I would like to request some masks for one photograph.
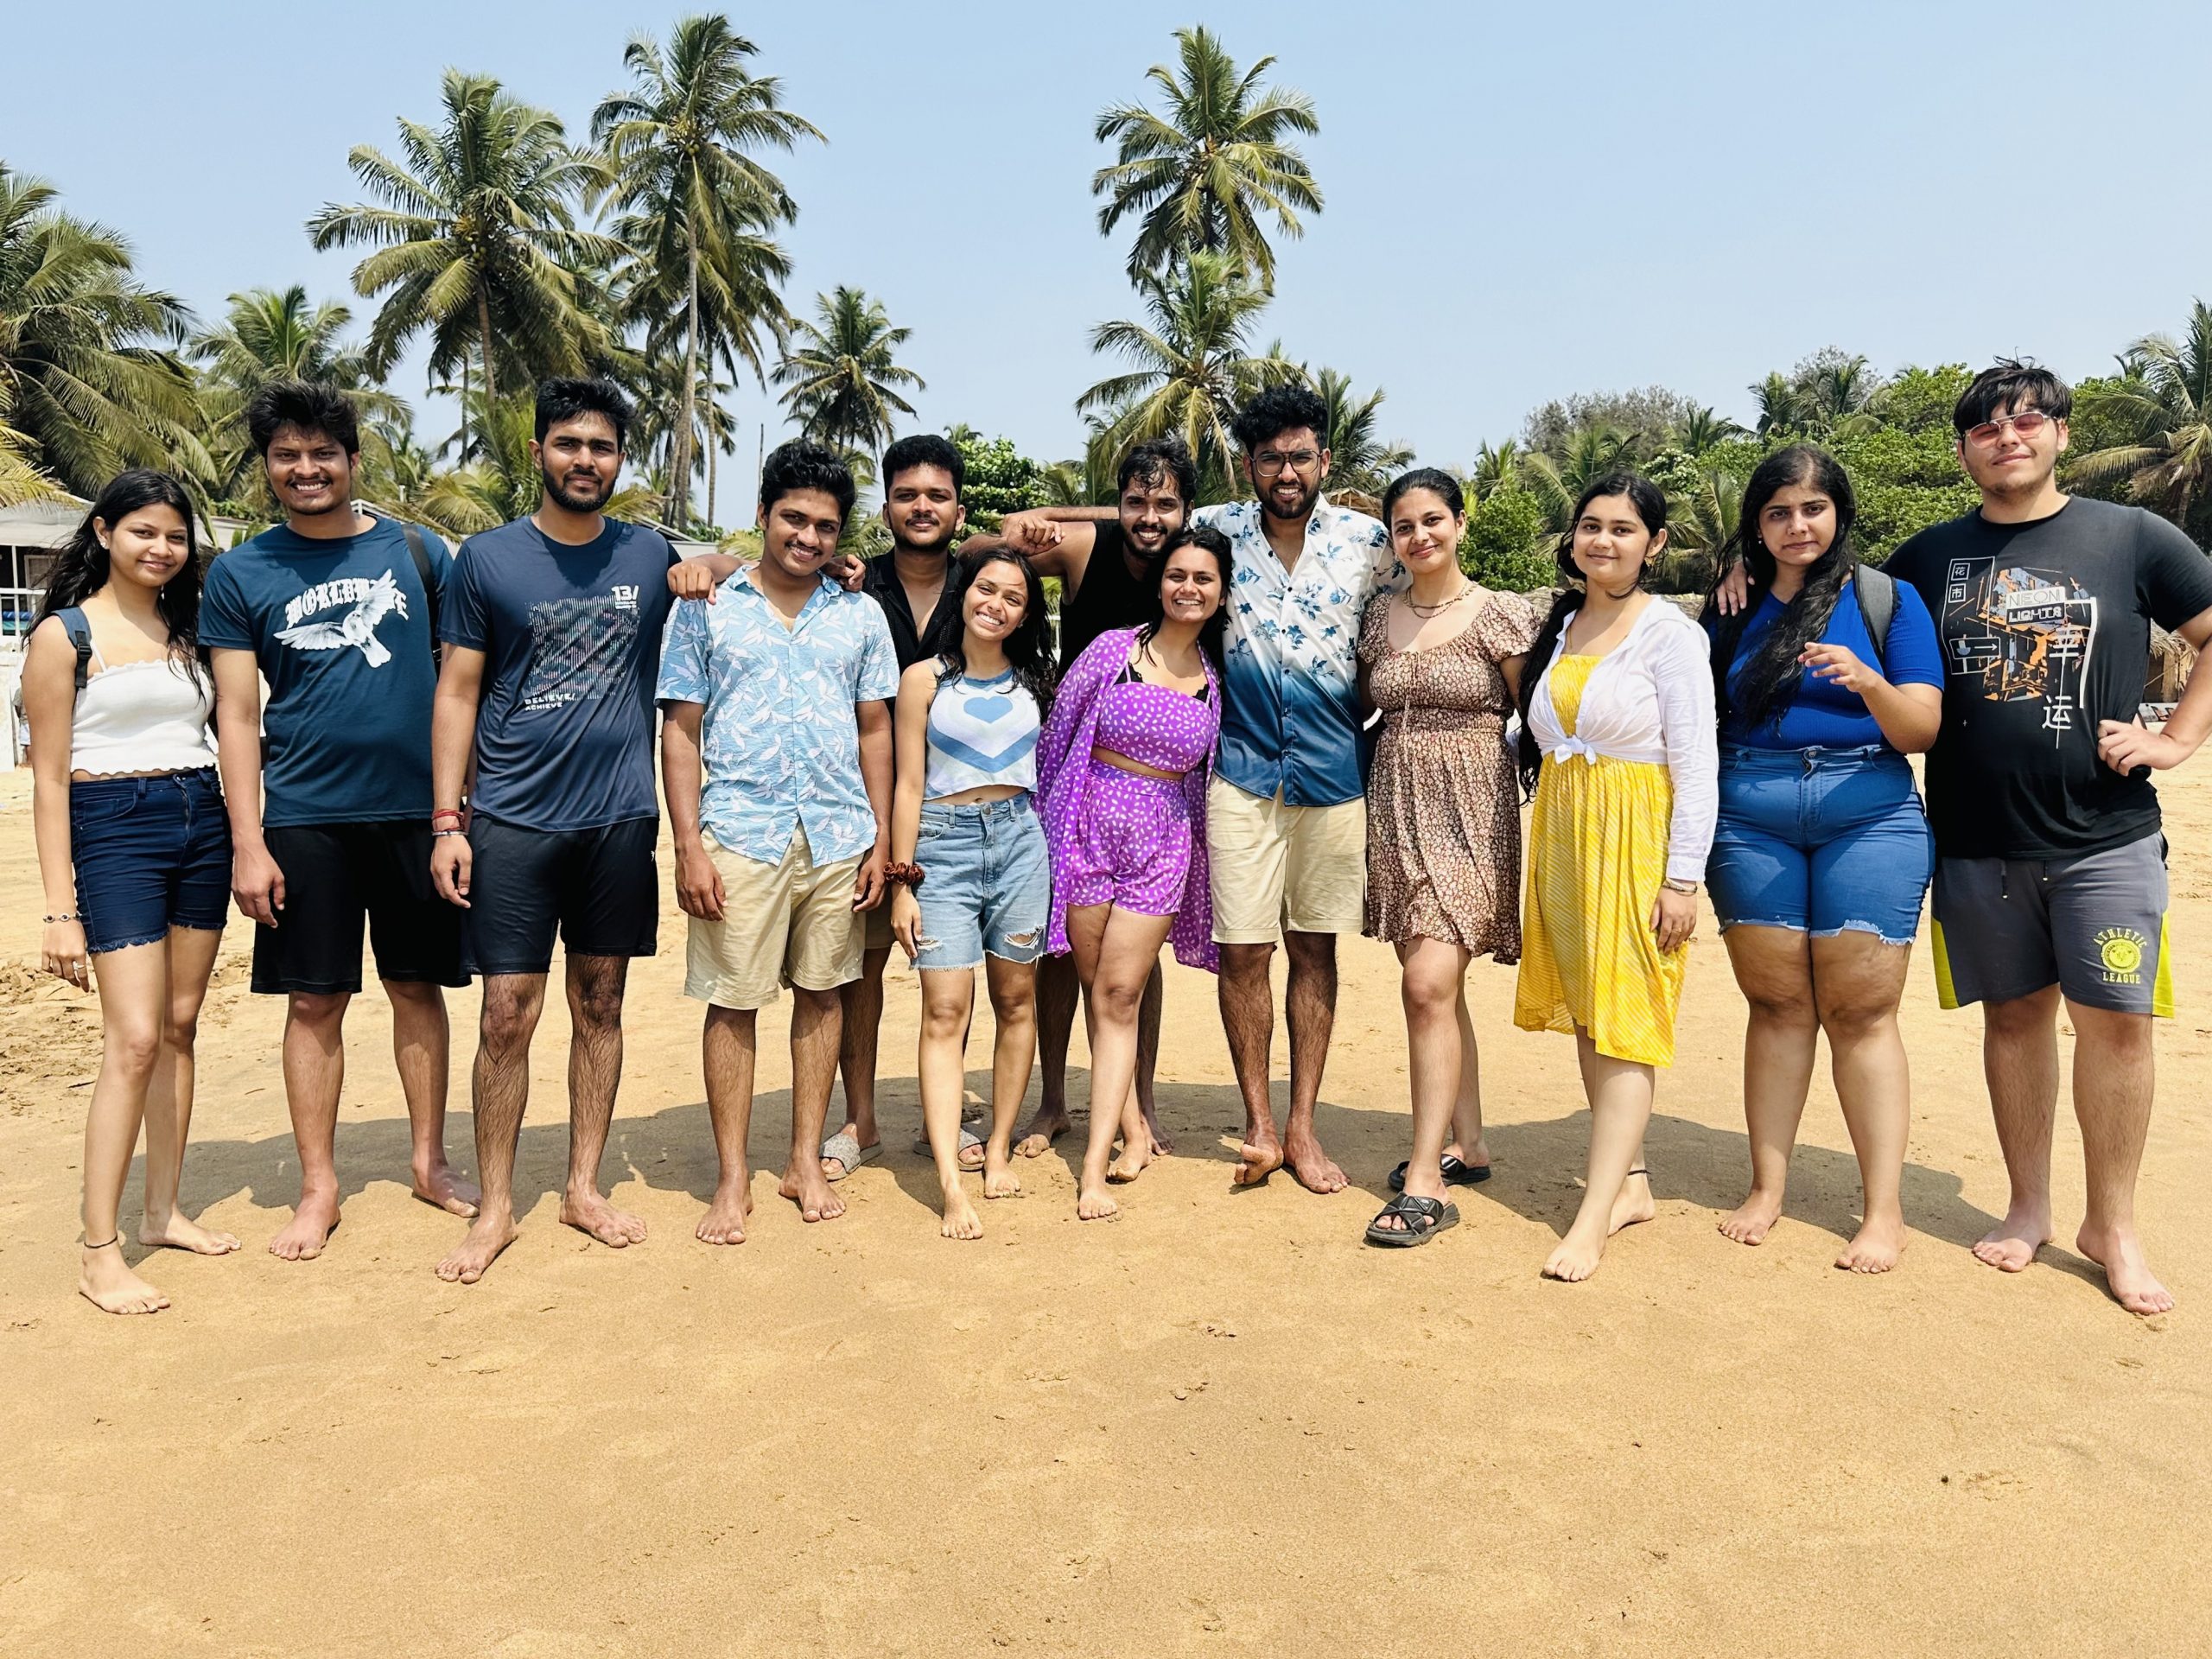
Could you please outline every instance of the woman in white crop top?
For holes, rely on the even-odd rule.
[[[984,968],[995,1022],[992,1120],[984,1151],[983,1185],[986,1198],[1011,1197],[1020,1187],[1009,1167],[1013,1131],[1035,1052],[1034,974],[1049,920],[1051,887],[1046,839],[1033,804],[1037,738],[1052,696],[1050,637],[1041,582],[1021,555],[1001,549],[957,560],[931,623],[931,655],[904,671],[897,700],[895,790],[892,821],[892,931],[920,971],[924,1004],[918,1067],[925,1126],[943,1191],[943,1236],[980,1238],[981,1221],[961,1185],[960,1139],[965,1043],[977,967]]]
[[[125,1262],[116,1227],[122,1192],[143,1120],[147,1147],[141,1243],[215,1255],[237,1249],[237,1239],[204,1229],[176,1208],[180,1174],[193,1102],[194,1062],[190,1037],[210,978],[230,899],[231,842],[208,732],[214,697],[196,634],[201,581],[189,499],[181,484],[161,473],[134,468],[105,488],[59,557],[25,653],[22,697],[31,728],[35,830],[45,896],[42,963],[46,970],[86,989],[98,978],[105,1043],[90,1105],[85,1151],[80,1293],[105,1312],[155,1313],[168,1302]]]

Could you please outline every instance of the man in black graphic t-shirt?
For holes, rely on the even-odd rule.
[[[1059,665],[1064,671],[1101,632],[1142,625],[1152,618],[1146,575],[1170,538],[1183,528],[1198,488],[1196,467],[1182,442],[1169,436],[1134,445],[1117,468],[1117,505],[1112,509],[1040,509],[1008,516],[1001,536],[972,537],[963,547],[979,550],[1006,544],[1027,554],[1040,576],[1058,577],[1063,584],[1058,625]],[[1065,1096],[1066,1060],[1080,988],[1073,956],[1040,957],[1036,979],[1041,1079],[1040,1106],[1016,1147],[1024,1155],[1039,1156],[1071,1126]],[[1160,1152],[1171,1147],[1155,1116],[1154,1086],[1163,993],[1162,972],[1155,963],[1140,1004],[1136,1090],[1145,1122]]]
[[[683,563],[659,531],[604,517],[622,464],[631,410],[619,390],[607,381],[555,378],[538,388],[532,457],[543,474],[543,498],[531,516],[470,538],[460,554],[441,629],[447,650],[433,723],[433,835],[428,865],[441,897],[462,912],[468,965],[484,979],[480,1039],[472,1078],[482,1209],[463,1242],[437,1265],[442,1278],[473,1283],[515,1235],[511,1180],[528,1090],[531,1040],[543,1009],[556,933],[563,947],[570,1022],[570,1158],[560,1219],[613,1248],[642,1240],[644,1223],[613,1208],[600,1188],[599,1168],[620,1077],[623,998],[630,958],[655,953],[658,909],[654,696],[663,629],[676,591],[698,597],[738,565],[715,554]],[[466,809],[461,795],[474,760],[475,783]]]
[[[1980,1260],[2018,1272],[2053,1236],[2049,1160],[2057,1089],[2056,1017],[2063,997],[2075,1032],[2074,1097],[2083,1135],[2088,1202],[2077,1246],[2105,1268],[2113,1296],[2133,1313],[2163,1313],[2173,1300],[2148,1269],[2134,1227],[2133,1193],[2154,1095],[2151,1018],[2171,1014],[2164,845],[2151,773],[2185,760],[2212,728],[2212,674],[2197,673],[2161,732],[2136,719],[2154,620],[2201,650],[2212,639],[2212,562],[2173,525],[2143,510],[2062,494],[2053,475],[2066,442],[2070,392],[2049,372],[2006,360],[1978,376],[1954,410],[1961,461],[1984,495],[1980,511],[1915,536],[1888,561],[1888,573],[1916,587],[1938,624],[1947,664],[1943,728],[1927,764],[1929,810],[1940,857],[1932,894],[1936,970],[1944,1007],[1984,1003],[1986,1064],[2012,1191],[2005,1219],[1974,1248]]]

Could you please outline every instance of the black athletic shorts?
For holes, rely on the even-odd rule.
[[[571,956],[650,957],[656,953],[659,896],[655,848],[658,819],[637,819],[587,830],[537,830],[477,817],[469,830],[473,859],[465,927],[467,962],[473,971],[485,976],[549,973],[556,933]]]
[[[364,918],[380,979],[459,987],[469,982],[461,963],[461,911],[438,897],[429,876],[431,827],[421,820],[269,827],[265,843],[284,877],[285,899],[276,927],[256,926],[251,988],[259,994],[357,994],[361,988]]]

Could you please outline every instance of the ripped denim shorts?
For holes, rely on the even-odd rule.
[[[986,955],[1016,963],[1031,963],[1043,952],[1051,905],[1051,877],[1046,836],[1029,794],[1001,801],[960,804],[934,802],[922,805],[915,860],[925,873],[917,897],[921,914],[916,967],[922,969],[960,969],[981,967]]]

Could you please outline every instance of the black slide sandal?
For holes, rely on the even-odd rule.
[[[1448,1186],[1472,1186],[1491,1179],[1492,1166],[1488,1164],[1475,1166],[1466,1164],[1455,1156],[1446,1154],[1442,1158],[1442,1175]],[[1389,1185],[1393,1192],[1402,1192],[1408,1160],[1395,1166],[1388,1178]]]
[[[1402,1193],[1389,1202],[1365,1230],[1366,1243],[1386,1248],[1412,1248],[1426,1243],[1438,1232],[1458,1224],[1460,1217],[1455,1205],[1446,1201]],[[1395,1215],[1405,1223],[1402,1228],[1382,1227],[1382,1220]]]

